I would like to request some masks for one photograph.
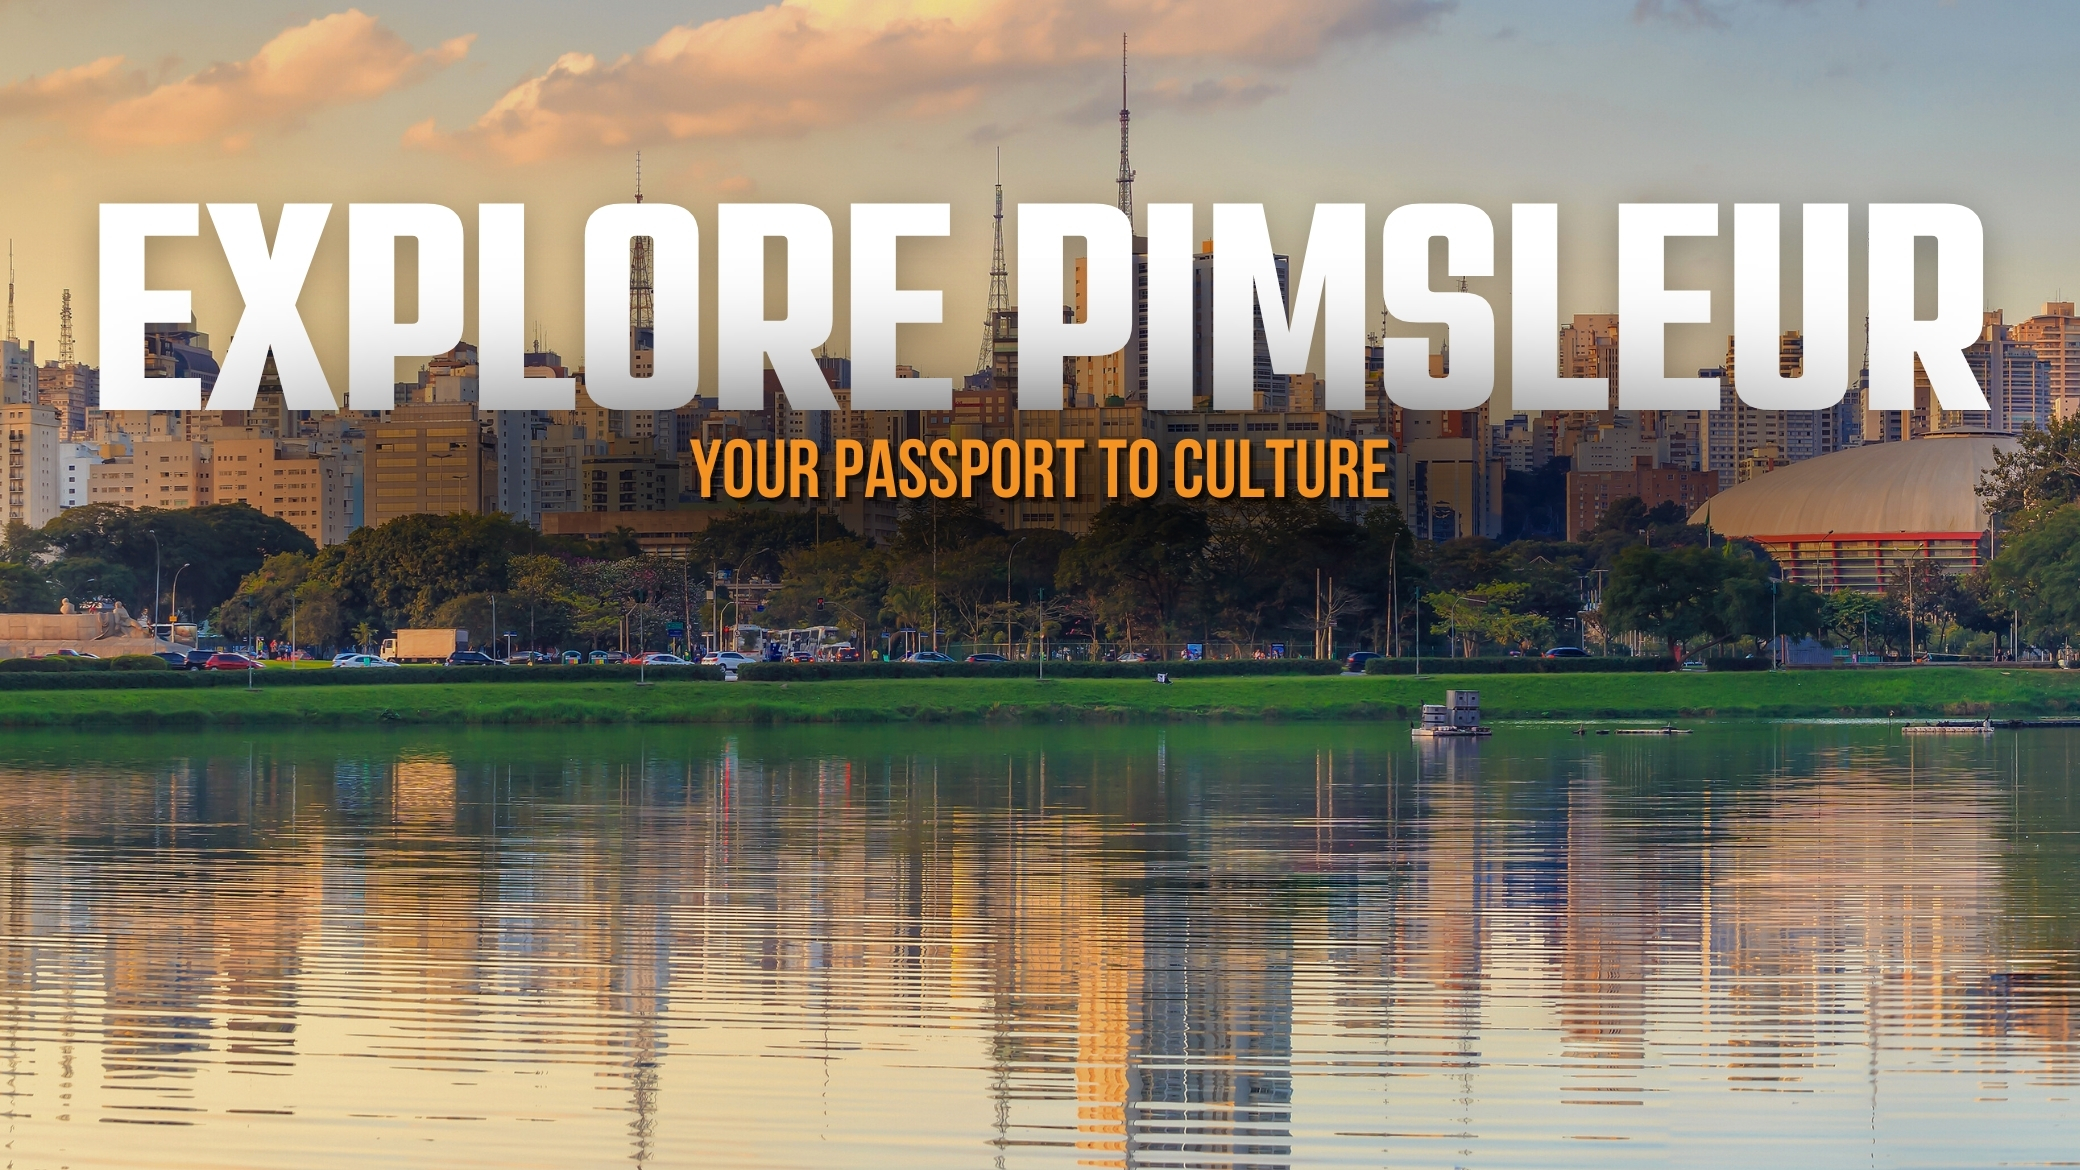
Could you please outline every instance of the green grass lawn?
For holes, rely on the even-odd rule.
[[[1185,680],[1167,686],[1144,680],[919,679],[780,683],[668,681],[641,688],[630,682],[602,682],[267,688],[243,689],[0,692],[0,727],[170,727],[232,725],[358,725],[394,723],[495,724],[913,722],[1005,720],[1412,719],[1423,702],[1440,702],[1448,686],[1479,690],[1487,719],[1992,715],[2006,717],[2080,713],[2080,672],[1928,667],[1770,674],[1602,674],[1434,677],[1250,677]]]

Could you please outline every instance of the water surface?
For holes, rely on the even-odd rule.
[[[2073,779],[2080,732],[1909,740],[1893,726],[1731,724],[1665,740],[1572,735],[1565,727],[1507,726],[1489,742],[1417,748],[1397,726],[489,731],[125,736],[11,733],[0,745],[0,1139],[8,1166],[570,1166],[953,1167],[2070,1165],[2080,1160],[2080,820]]]

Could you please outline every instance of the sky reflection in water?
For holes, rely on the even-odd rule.
[[[1912,742],[1892,727],[1745,725],[1665,741],[1573,736],[1565,728],[1507,727],[1490,742],[1418,749],[1394,726],[508,731],[116,737],[10,734],[0,746],[0,886],[5,898],[0,1138],[13,1165],[324,1166],[385,1159],[413,1165],[1146,1166],[1970,1165],[2071,1163],[2080,1149],[2080,823],[2072,778],[2080,733],[2050,731]]]

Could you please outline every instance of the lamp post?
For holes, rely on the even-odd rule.
[[[1007,594],[1006,643],[1007,657],[1011,649],[1013,624],[1012,610],[1013,598],[1012,560],[1017,548],[1028,538],[1022,537],[1007,550],[1007,581],[1006,590]]]
[[[171,641],[172,623],[177,622],[177,593],[179,576],[190,564],[184,563],[177,571],[173,580],[168,615],[169,623],[169,641]]]
[[[158,603],[161,597],[160,588],[160,543],[155,531],[149,529],[147,533],[153,539],[155,548],[155,589],[152,601],[152,618],[155,624],[159,613],[157,609]]]

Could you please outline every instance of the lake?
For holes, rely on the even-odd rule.
[[[1910,738],[1883,724],[1703,724],[1683,738],[1579,737],[1563,726],[1503,725],[1490,741],[1414,746],[1398,724],[386,731],[142,736],[10,733],[0,743],[4,1143],[9,1166],[411,1166],[1116,1167],[1989,1166],[2080,1162],[2080,854],[2076,731]]]

